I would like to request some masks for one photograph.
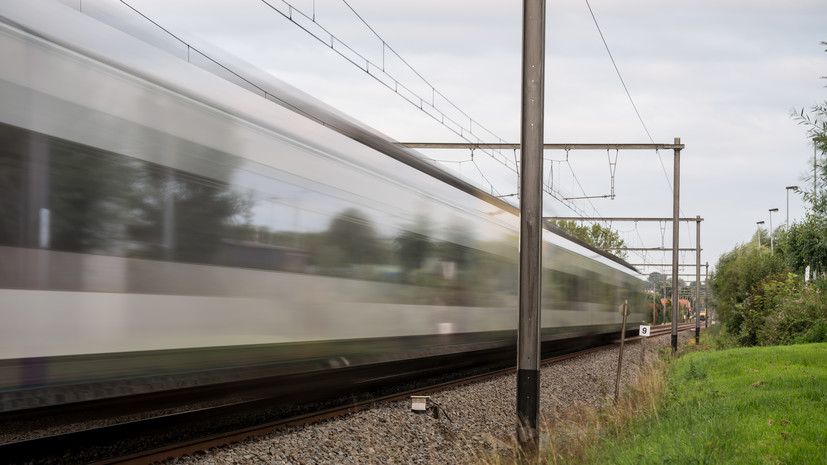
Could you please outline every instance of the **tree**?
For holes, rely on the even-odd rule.
[[[717,310],[720,320],[727,325],[728,330],[734,334],[739,333],[744,320],[742,310],[754,287],[768,276],[779,274],[785,271],[784,263],[779,255],[772,254],[763,247],[759,248],[751,243],[737,245],[733,250],[721,256],[710,279],[710,287],[718,302]]]
[[[798,222],[792,225],[786,239],[784,257],[786,264],[797,274],[804,275],[808,265],[812,271],[821,273],[827,270],[827,217],[809,212],[804,222]]]
[[[816,160],[812,176],[804,177],[804,181],[820,181],[820,190],[815,189],[811,192],[804,191],[804,197],[811,205],[811,210],[804,222],[794,224],[787,233],[787,238],[784,253],[787,264],[797,273],[802,274],[808,265],[815,271],[824,272],[827,268],[827,160],[824,155],[827,151],[827,101],[811,107],[807,114],[804,109],[792,115],[798,122],[806,127],[808,136],[813,142],[815,148],[822,156]],[[827,46],[827,41],[820,44]]]
[[[827,160],[824,159],[827,152],[827,99],[822,103],[813,105],[807,113],[803,108],[797,112],[793,112],[793,116],[799,123],[807,128],[808,137],[812,140],[817,152],[821,154],[820,159],[816,161],[816,166],[812,176],[807,176],[802,180],[811,182],[815,179],[820,182],[821,191],[804,192],[804,198],[811,203],[814,212],[823,215],[827,214],[827,178]],[[827,41],[820,44],[827,46]],[[827,78],[825,75],[822,79]]]
[[[625,247],[625,243],[618,233],[609,228],[604,227],[595,222],[589,226],[583,225],[576,221],[553,221],[552,223],[556,225],[572,236],[598,248],[621,248]],[[627,253],[622,250],[610,250],[609,252],[623,259],[627,259]]]
[[[652,272],[649,276],[648,280],[649,284],[649,288],[656,290],[661,290],[665,286],[664,282],[670,280],[670,277],[664,274],[657,272]]]

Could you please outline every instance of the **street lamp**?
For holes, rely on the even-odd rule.
[[[789,232],[789,194],[790,190],[794,190],[794,191],[798,192],[799,188],[799,186],[788,186],[784,189],[786,189],[786,198],[787,202],[786,215],[786,228],[788,234]]]
[[[773,208],[769,209],[769,233],[771,241],[771,254],[773,254],[773,238],[772,217],[772,213],[774,212],[778,212],[779,208]]]
[[[760,230],[760,226],[764,224],[765,223],[762,219],[762,221],[758,221],[756,222],[757,226],[757,232],[759,249],[759,253],[760,253],[761,243],[761,237]]]

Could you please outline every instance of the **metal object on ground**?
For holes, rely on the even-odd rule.
[[[411,412],[418,414],[426,413],[429,407],[430,396],[411,396]]]

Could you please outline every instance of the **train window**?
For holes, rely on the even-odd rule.
[[[236,218],[244,216],[250,204],[224,184],[210,179],[7,125],[0,125],[0,135],[4,149],[0,154],[0,179],[10,181],[2,183],[0,242],[10,245],[76,252],[202,263],[212,263],[218,258],[223,238],[231,237]]]
[[[232,179],[233,157],[196,144],[182,143],[170,149],[184,152],[169,155],[182,157],[186,163],[209,164],[198,168],[219,174],[213,178],[152,163],[0,123],[0,245],[120,257],[308,273],[410,284],[434,289],[415,297],[428,302],[440,301],[448,305],[499,305],[501,297],[517,295],[517,258],[500,254],[514,249],[506,240],[467,246],[476,242],[468,228],[452,228],[445,233],[454,241],[406,229],[389,232],[387,226],[374,223],[371,217],[380,214],[336,198],[324,202],[327,207],[347,205],[337,213],[298,210],[295,204],[285,204],[271,211],[286,217],[273,224],[293,226],[280,231],[254,225],[256,203],[247,195],[242,195],[236,186],[216,179]],[[298,219],[308,220],[312,213],[314,223],[327,223],[326,228],[298,229]],[[66,276],[79,263],[77,258],[53,274]],[[266,178],[268,189],[275,190],[280,179]]]

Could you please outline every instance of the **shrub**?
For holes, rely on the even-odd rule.
[[[827,342],[827,319],[819,322],[814,325],[802,336],[796,338],[795,343],[816,343]]]
[[[759,294],[763,296],[761,300],[763,308],[753,308],[750,315],[754,317],[748,325],[753,334],[742,340],[753,345],[770,345],[791,344],[805,341],[810,342],[819,342],[824,340],[827,329],[827,301],[824,294],[814,286],[803,284],[797,276],[790,274],[783,282],[779,281],[772,283],[768,281]],[[759,311],[762,316],[758,316]]]

